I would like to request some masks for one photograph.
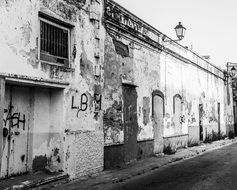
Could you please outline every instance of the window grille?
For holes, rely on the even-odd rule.
[[[40,20],[40,48],[41,58],[39,59],[44,60],[50,62],[54,62],[64,64],[68,62],[69,56],[69,40],[68,42],[69,36],[69,30],[62,27],[59,27],[53,24]]]

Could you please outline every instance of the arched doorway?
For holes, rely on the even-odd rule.
[[[182,132],[182,125],[181,121],[182,113],[182,98],[179,94],[175,94],[177,95],[174,95],[173,100],[173,113],[174,115],[173,120],[175,124],[175,131],[174,129],[175,134],[181,134]]]
[[[154,153],[164,152],[163,151],[163,120],[165,112],[164,101],[164,95],[161,91],[157,90],[155,90],[152,94],[152,113],[153,121],[154,139]]]

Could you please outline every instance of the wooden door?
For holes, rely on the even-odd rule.
[[[125,163],[129,163],[134,161],[137,157],[137,134],[138,130],[137,115],[137,94],[135,86],[129,85],[123,85],[123,98],[124,124],[124,147],[125,159]]]

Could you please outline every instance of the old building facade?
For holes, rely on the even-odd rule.
[[[139,158],[162,152],[168,147],[175,149],[179,147],[185,147],[190,143],[202,141],[212,134],[224,135],[228,134],[229,130],[233,130],[233,117],[232,104],[231,100],[227,104],[227,87],[224,83],[225,80],[223,71],[199,55],[173,41],[168,41],[166,36],[113,1],[105,1],[105,27],[106,31],[105,44],[104,78],[105,82],[103,99],[104,109],[105,157],[105,168],[115,167],[132,162]]]
[[[87,1],[55,0],[11,1],[0,1],[1,20],[0,18],[0,30],[2,34],[0,38],[1,60],[0,66],[1,86],[1,112],[0,116],[2,121],[0,139],[2,147],[0,151],[1,165],[1,178],[22,173],[41,170],[62,171],[74,177],[103,170],[103,155],[104,139],[102,121],[101,100],[103,81],[102,73],[103,53],[103,39],[104,33],[101,22],[103,3],[97,0]]]
[[[69,174],[72,178],[98,172],[104,169],[131,163],[140,158],[163,152],[165,147],[171,145],[177,147],[186,147],[189,141],[202,141],[212,132],[227,134],[233,125],[232,94],[225,84],[223,71],[195,53],[174,42],[164,42],[165,35],[137,17],[113,1],[91,0],[30,0],[10,0],[0,2],[1,17],[0,22],[0,48],[1,52],[0,75],[0,119],[2,119],[0,137],[2,148],[0,148],[0,177],[3,178],[23,173],[44,170]]]

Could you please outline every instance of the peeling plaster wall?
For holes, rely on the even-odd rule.
[[[138,95],[137,101],[138,109],[138,123],[139,129],[138,136],[138,140],[148,140],[153,139],[153,129],[151,116],[152,112],[152,91],[159,89],[160,79],[159,69],[160,71],[159,61],[160,53],[136,44],[133,48],[129,45],[130,41],[122,37],[115,40],[115,37],[111,34],[107,33],[105,43],[105,63],[104,68],[105,86],[103,99],[104,109],[104,122],[105,144],[107,145],[120,144],[124,142],[123,125],[123,113],[122,82],[128,82],[137,86],[136,90]],[[115,49],[117,45],[115,41],[120,43],[123,48],[123,51],[127,50],[127,53],[120,53],[119,48]]]
[[[63,156],[64,152],[63,145],[63,131],[64,133],[63,124],[63,104],[60,102],[63,98],[63,90],[52,90],[36,88],[34,98],[34,117],[33,140],[33,158],[32,169],[35,171],[47,169],[51,171],[62,171],[63,167]],[[41,163],[45,161],[45,165]]]
[[[137,86],[136,90],[138,95],[137,103],[138,107],[138,120],[139,130],[137,135],[139,140],[144,140],[153,139],[152,112],[152,99],[151,95],[154,90],[160,90],[164,93],[165,97],[164,137],[181,136],[183,140],[188,141],[184,135],[199,140],[199,104],[203,104],[203,126],[204,140],[208,133],[212,133],[212,131],[218,132],[218,103],[220,103],[220,129],[222,134],[228,134],[226,125],[227,115],[234,115],[227,112],[226,97],[226,88],[223,80],[217,77],[220,73],[215,73],[215,70],[208,66],[207,62],[197,56],[193,59],[194,63],[202,65],[207,68],[217,76],[212,75],[192,64],[189,64],[163,52],[155,51],[149,48],[137,44],[130,46],[132,40],[127,40],[123,37],[118,38],[114,34],[107,32],[105,44],[105,68],[104,66],[105,76],[104,107],[105,111],[104,123],[105,145],[121,144],[124,142],[123,131],[123,111],[119,105],[123,105],[122,92],[121,88],[123,81],[129,82]],[[181,98],[181,114],[177,121],[175,121],[174,114],[174,96],[178,94]],[[128,48],[128,54],[121,53],[116,47],[115,40],[120,42],[123,46]],[[176,47],[176,50],[183,56],[189,57],[189,51]],[[181,131],[177,130],[177,122],[181,122]]]
[[[124,144],[123,117],[123,110],[119,105],[123,108],[122,83],[128,83],[136,86],[138,96],[137,101],[138,124],[139,128],[137,136],[138,141],[148,140],[154,138],[152,111],[152,91],[158,90],[164,93],[165,105],[165,112],[163,121],[164,125],[164,132],[162,136],[167,139],[175,139],[177,142],[180,136],[182,146],[187,144],[188,137],[194,138],[199,140],[199,105],[203,104],[203,109],[200,111],[202,115],[203,131],[204,138],[213,131],[218,132],[218,102],[220,105],[220,132],[226,135],[231,127],[227,126],[228,121],[233,124],[231,119],[233,115],[231,106],[232,102],[227,105],[226,88],[223,81],[224,77],[223,72],[207,61],[195,53],[173,42],[167,43],[162,42],[162,34],[137,17],[131,14],[121,6],[111,1],[107,1],[105,15],[106,36],[105,41],[105,63],[104,67],[105,87],[103,99],[105,116],[104,121],[105,145]],[[150,37],[150,34],[157,35],[158,39]],[[179,97],[179,103],[175,102],[175,97]],[[177,105],[180,111],[174,111]],[[229,100],[233,96],[230,91]]]
[[[63,89],[44,89],[36,86],[33,103],[34,109],[33,119],[35,123],[31,126],[32,132],[32,153],[29,164],[32,170],[40,170],[47,167],[52,171],[63,171],[73,176],[87,174],[101,171],[103,167],[103,152],[104,142],[100,140],[95,143],[87,139],[83,140],[81,135],[73,135],[76,133],[84,134],[85,130],[88,137],[96,134],[97,139],[103,138],[103,114],[101,110],[101,105],[103,82],[103,69],[102,65],[104,58],[104,30],[101,24],[101,19],[103,7],[103,2],[99,0],[82,0],[78,1],[68,0],[34,0],[30,1],[26,0],[10,0],[0,2],[1,19],[0,20],[0,48],[2,61],[0,65],[0,72],[6,75],[24,76],[30,81],[35,77],[46,80],[57,81],[62,81],[70,84]],[[53,65],[39,60],[39,40],[40,32],[39,11],[51,17],[69,24],[73,26],[70,30],[71,35],[70,40],[70,60],[69,67],[65,67],[58,65]],[[72,157],[79,160],[76,163],[69,159],[65,159],[68,152],[64,149],[73,150]],[[93,155],[89,163],[87,159],[89,154]],[[81,142],[80,147],[76,143]],[[94,147],[89,149],[86,147]]]
[[[167,137],[175,135],[181,135],[175,133],[175,126],[173,108],[174,107],[173,96],[177,94],[181,95],[182,99],[182,134],[187,134],[190,132],[189,137],[199,141],[199,104],[203,104],[203,126],[204,140],[208,133],[212,133],[212,129],[213,130],[218,133],[218,103],[220,103],[220,128],[222,133],[226,135],[226,116],[225,111],[228,109],[226,105],[226,100],[225,96],[226,92],[224,82],[223,80],[211,74],[206,72],[199,68],[191,64],[186,63],[179,60],[169,55],[163,53],[161,57],[161,78],[162,90],[165,95],[165,108],[166,112],[164,120],[164,136]],[[208,68],[208,63],[196,56],[194,63],[198,64],[203,65]],[[183,50],[182,54],[188,56],[187,50]],[[212,72],[217,75],[214,70]],[[209,64],[209,70],[211,67]]]

